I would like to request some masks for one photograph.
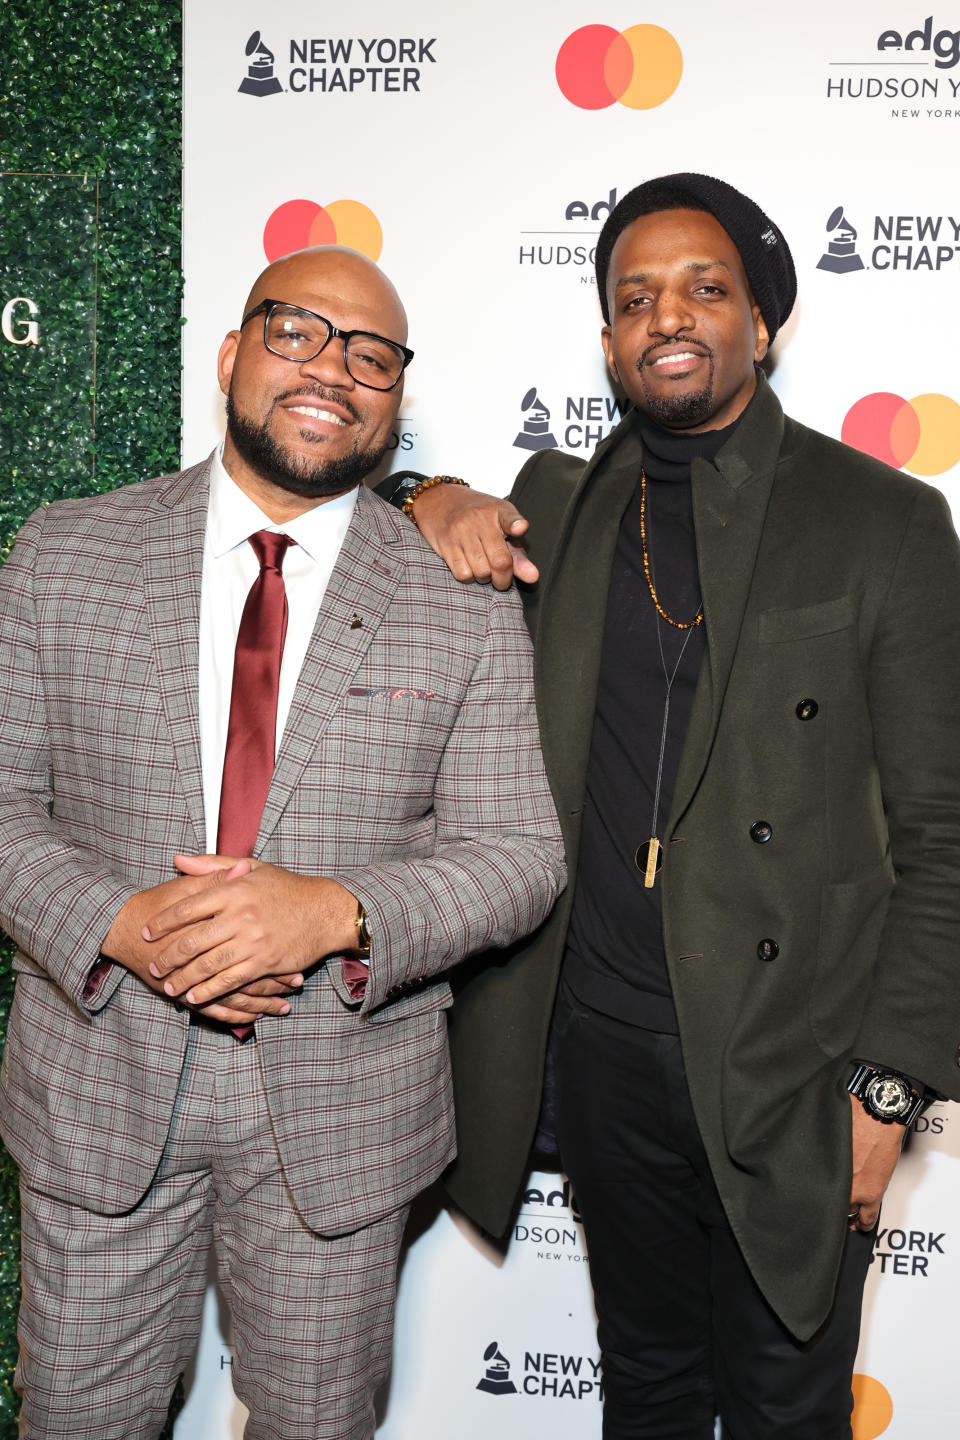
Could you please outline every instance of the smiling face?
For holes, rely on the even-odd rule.
[[[754,364],[766,354],[769,333],[751,294],[738,250],[719,222],[706,211],[680,209],[654,212],[634,220],[619,236],[612,251],[607,281],[610,324],[603,327],[602,340],[610,372],[638,407],[664,428],[695,432],[723,428],[741,415],[756,387]]]
[[[227,335],[219,353],[218,376],[221,389],[227,396],[227,432],[223,456],[226,469],[238,485],[276,521],[292,518],[320,501],[355,487],[383,459],[403,393],[403,380],[391,391],[377,391],[358,384],[344,368],[342,341],[332,337],[321,353],[308,362],[290,361],[269,351],[265,346],[263,313]],[[355,252],[338,247],[319,247],[289,256],[268,268],[257,280],[244,308],[246,315],[267,296],[320,314],[341,330],[367,330],[403,345],[407,337],[406,314],[392,285],[373,263]]]

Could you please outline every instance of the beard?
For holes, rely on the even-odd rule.
[[[659,425],[669,429],[685,429],[703,424],[710,419],[716,407],[714,401],[714,370],[712,353],[706,352],[710,360],[709,372],[705,386],[698,391],[686,393],[679,391],[674,395],[651,394],[645,379],[643,362],[640,368],[640,381],[644,397],[641,407],[646,414]],[[642,358],[645,363],[647,354],[651,354],[655,359],[656,351],[660,346],[652,347]]]
[[[270,414],[261,425],[237,413],[231,391],[226,400],[227,431],[238,453],[262,479],[285,491],[304,498],[319,499],[331,498],[354,488],[379,465],[387,451],[387,443],[333,459],[311,459],[290,453],[274,439],[269,430]],[[304,398],[315,401],[331,398],[311,388]],[[340,395],[336,402],[355,413]],[[323,444],[322,437],[316,437],[315,444]]]

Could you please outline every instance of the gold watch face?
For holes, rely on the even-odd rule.
[[[871,1079],[866,1089],[865,1098],[876,1114],[889,1118],[894,1118],[906,1112],[910,1105],[911,1095],[909,1090],[902,1080],[896,1077],[878,1075]]]

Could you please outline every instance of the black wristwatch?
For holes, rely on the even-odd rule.
[[[917,1089],[910,1079],[899,1072],[860,1062],[847,1087],[850,1094],[859,1100],[868,1114],[882,1123],[899,1123],[909,1128],[929,1103],[925,1093]]]

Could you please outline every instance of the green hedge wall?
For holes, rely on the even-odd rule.
[[[98,180],[96,438],[90,438],[90,406],[73,406],[46,419],[49,466],[17,474],[16,449],[28,446],[27,419],[15,413],[0,424],[0,494],[5,542],[20,521],[44,500],[105,490],[179,466],[180,344],[181,5],[174,0],[3,0],[0,10],[0,170],[7,172],[68,172]],[[0,1440],[16,1436],[16,1398],[12,1390],[18,1289],[16,1171],[5,1154],[0,1159]],[[0,220],[0,274],[16,275],[20,218],[11,207]],[[0,1031],[4,1028],[12,987],[8,944],[0,957]],[[75,283],[69,266],[63,284]]]

